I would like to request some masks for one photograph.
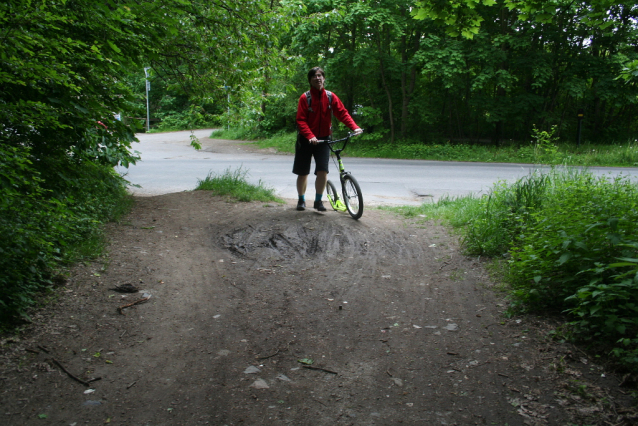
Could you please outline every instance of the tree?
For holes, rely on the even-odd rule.
[[[562,135],[575,135],[576,110],[585,109],[587,134],[591,139],[630,137],[635,131],[636,95],[634,86],[625,86],[616,80],[624,63],[635,58],[636,28],[634,23],[638,12],[634,3],[624,4],[613,2],[586,2],[578,3],[559,1],[555,2],[515,2],[494,4],[465,2],[455,3],[460,8],[468,7],[466,12],[482,17],[472,34],[448,39],[455,32],[444,19],[439,21],[448,29],[448,38],[441,39],[439,47],[445,51],[448,45],[461,46],[460,55],[465,68],[453,72],[455,80],[462,76],[463,93],[459,91],[459,82],[445,81],[443,85],[458,94],[450,102],[458,105],[449,113],[456,114],[460,104],[467,110],[462,114],[475,123],[470,133],[475,138],[485,137],[488,130],[494,142],[505,138],[524,139],[529,135],[534,123],[548,128],[557,124]],[[445,10],[454,15],[462,13],[442,3],[432,4],[441,8],[436,16],[445,16]],[[423,50],[423,60],[437,59],[436,50]],[[470,126],[458,125],[457,137],[470,130]],[[429,67],[437,79],[448,77],[435,69]],[[421,11],[414,14],[422,18],[430,15]],[[450,66],[445,64],[441,70],[449,70]],[[433,2],[419,2],[421,6]]]

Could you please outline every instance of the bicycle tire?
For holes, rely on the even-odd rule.
[[[335,211],[338,211],[337,204],[337,200],[338,202],[339,198],[335,185],[329,180],[328,179],[326,187],[327,197],[329,201],[330,204]]]
[[[343,196],[348,213],[356,220],[362,216],[363,212],[363,196],[359,185],[355,178],[349,174],[343,178],[342,184]]]

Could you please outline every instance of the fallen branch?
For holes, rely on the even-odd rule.
[[[63,365],[56,360],[57,359],[52,358],[52,361],[64,372],[70,377],[80,383],[87,387],[91,386],[90,385],[89,383],[83,380],[82,380],[75,376],[67,370],[66,369]]]
[[[49,353],[49,352],[44,346],[38,345],[37,348],[38,348],[45,352],[45,353]]]
[[[146,297],[144,298],[143,298],[128,304],[122,306],[117,308],[118,312],[122,315],[126,315],[123,313],[123,309],[136,305],[143,303],[149,300],[150,298],[151,297]]]
[[[329,370],[324,368],[319,367],[315,367],[306,365],[303,365],[303,368],[314,370],[316,370],[323,371],[328,373],[337,375],[338,373],[334,371]]]
[[[263,360],[271,358],[275,356],[280,352],[278,348],[277,350],[274,354],[262,357],[258,357],[257,360]]]
[[[27,348],[25,348],[25,351],[31,353],[35,354],[39,354],[39,352],[35,350]]]

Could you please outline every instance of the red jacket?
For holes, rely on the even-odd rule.
[[[303,137],[307,139],[314,137],[320,138],[330,136],[332,132],[331,128],[332,124],[331,117],[331,112],[328,107],[329,99],[324,89],[318,90],[311,86],[311,103],[312,113],[309,109],[305,92],[300,96],[297,110],[296,121],[300,132]],[[333,92],[331,107],[334,116],[352,130],[358,129],[358,127],[338,97]]]

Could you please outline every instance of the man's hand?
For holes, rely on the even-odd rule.
[[[313,136],[309,141],[311,144],[316,145],[318,142],[318,140],[316,136]]]
[[[363,129],[359,128],[355,129],[353,133],[354,133],[353,135],[355,136],[360,134],[363,133]]]

